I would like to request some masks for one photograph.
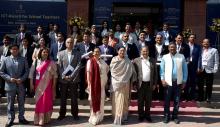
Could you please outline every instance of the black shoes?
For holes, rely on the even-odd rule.
[[[139,122],[143,122],[144,121],[144,117],[140,117],[138,118]]]
[[[66,117],[64,116],[60,116],[56,119],[58,120],[62,120]]]
[[[19,123],[24,125],[29,124],[29,123],[30,122],[25,119],[21,120],[19,120]]]
[[[75,120],[79,120],[79,117],[77,116],[73,116],[74,121]]]
[[[163,123],[167,123],[165,124],[169,123],[170,119],[167,117],[165,117],[163,121]]]
[[[5,126],[5,127],[9,127],[13,126],[14,122],[13,124],[13,121],[8,121],[6,125]]]
[[[174,123],[179,124],[180,124],[180,123],[179,119],[175,118],[177,119],[174,119]]]
[[[152,120],[150,116],[147,116],[146,119],[148,122],[152,123]]]

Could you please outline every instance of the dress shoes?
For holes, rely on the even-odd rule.
[[[13,126],[14,122],[13,124],[13,121],[8,121],[6,125],[5,126],[5,127],[9,127]]]
[[[58,120],[62,120],[66,117],[64,116],[60,116],[56,119]]]
[[[29,123],[30,122],[25,119],[21,120],[19,120],[19,123],[24,125],[29,124]]]
[[[146,116],[148,117],[145,117],[147,121],[151,123],[152,121],[151,117],[150,116]]]

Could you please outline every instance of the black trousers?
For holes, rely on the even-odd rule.
[[[203,72],[199,74],[199,78],[198,91],[199,98],[198,99],[202,101],[203,99],[204,101],[204,85],[206,85],[205,98],[205,99],[209,99],[209,100],[211,99],[213,86],[214,74],[212,73],[206,73],[205,69]]]
[[[4,89],[5,85],[5,83],[4,79],[0,77],[0,97],[5,96],[6,92]]]
[[[141,86],[138,90],[138,111],[139,117],[149,117],[150,115],[150,110],[152,98],[152,87],[150,86],[150,82],[142,82]],[[145,111],[144,109],[145,107]]]
[[[169,86],[169,85],[164,88],[164,117],[170,118],[170,102],[172,95],[174,98],[174,106],[172,116],[173,118],[177,118],[179,110],[180,98],[180,94],[181,90],[180,86],[182,85],[177,85],[177,81],[173,81],[172,84],[172,86]]]
[[[79,90],[79,98],[82,100],[86,98],[87,98],[87,93],[85,92],[86,86],[86,82],[85,71],[85,67],[83,67],[80,71],[80,77]]]
[[[66,114],[66,110],[67,100],[68,94],[70,95],[71,103],[71,113],[74,117],[78,116],[78,104],[77,95],[78,97],[77,89],[78,87],[76,83],[69,82],[67,83],[60,83],[60,89],[61,93],[60,102],[60,113],[59,111],[60,116],[65,116]]]
[[[191,62],[190,64],[189,62],[188,67],[188,77],[186,85],[184,89],[184,99],[189,100],[194,100],[195,98],[196,89],[197,79],[197,67],[196,69],[192,67],[194,67]]]
[[[154,100],[163,100],[164,98],[164,88],[161,81],[160,72],[160,65],[157,65],[157,85],[159,85],[159,88],[157,88],[154,90],[152,95]]]

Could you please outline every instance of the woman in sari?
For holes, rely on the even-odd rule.
[[[44,48],[39,51],[38,59],[37,59],[34,61],[30,70],[29,76],[30,80],[30,87],[33,92],[34,89],[35,93],[35,103],[36,103],[34,119],[34,124],[42,126],[50,121],[52,113],[53,107],[53,101],[55,98],[56,85],[57,73],[56,71],[57,69],[56,65],[53,61],[49,60],[49,49],[45,48]]]
[[[104,109],[105,91],[105,86],[107,82],[108,77],[107,76],[109,69],[108,65],[106,64],[104,60],[100,59],[100,50],[99,48],[95,48],[93,53],[93,57],[90,58],[87,62],[86,69],[87,73],[87,80],[88,84],[87,91],[89,95],[88,98],[89,102],[90,100],[90,105],[91,109],[90,110],[90,114],[89,123],[96,125],[102,121],[104,116]]]
[[[121,125],[122,123],[127,121],[129,104],[130,88],[131,83],[134,81],[135,81],[136,75],[133,65],[129,59],[125,55],[126,50],[124,47],[120,47],[118,50],[118,56],[113,57],[112,62],[111,60],[110,68],[112,79],[112,93],[113,91],[112,98],[112,112],[114,119],[114,124],[118,124]]]

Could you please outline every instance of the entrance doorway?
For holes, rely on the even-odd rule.
[[[162,5],[160,4],[152,4],[134,3],[113,3],[113,6],[112,21],[114,27],[118,22],[122,27],[122,30],[124,30],[124,27],[127,22],[129,22],[133,27],[138,20],[143,28],[144,24],[154,31],[151,32],[155,32],[155,30],[159,28],[162,23]]]

